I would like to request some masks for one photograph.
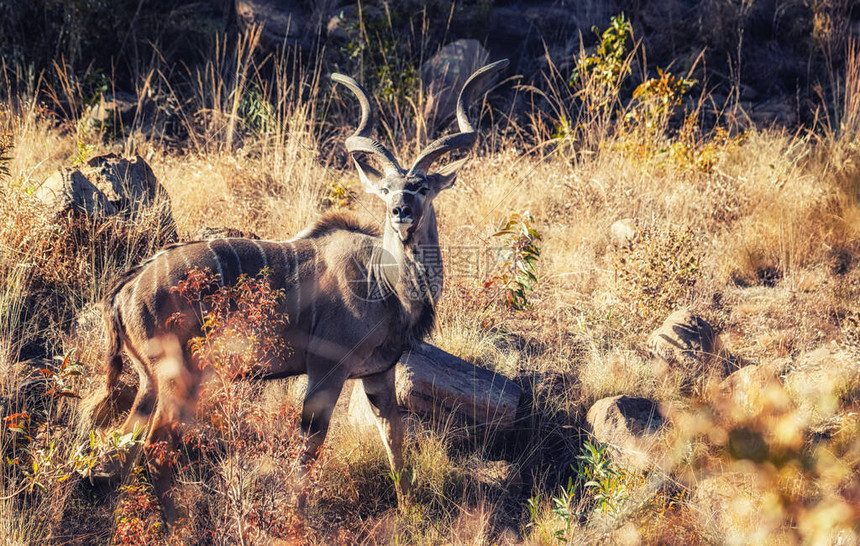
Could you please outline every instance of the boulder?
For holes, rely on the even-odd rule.
[[[801,355],[789,366],[784,376],[784,384],[789,394],[797,406],[800,415],[813,425],[833,418],[843,410],[845,406],[860,403],[860,357],[854,352],[841,348],[833,343]]]
[[[766,491],[757,478],[756,472],[752,469],[748,472],[726,472],[705,478],[697,484],[692,500],[693,512],[697,514],[702,526],[716,543],[729,544],[750,544],[781,543],[774,533],[778,532],[782,522],[779,511],[765,509],[778,503],[777,493]]]
[[[475,39],[460,39],[443,47],[432,57],[422,64],[420,74],[426,97],[426,101],[423,115],[430,130],[440,126],[456,115],[456,104],[461,89],[470,75],[486,64],[489,58],[489,52]],[[474,90],[473,97],[481,96],[492,83],[494,78],[488,78],[483,84],[482,88]]]
[[[637,234],[636,227],[637,224],[635,219],[631,218],[626,218],[615,221],[610,227],[610,237],[612,244],[616,247],[628,247],[632,245]]]
[[[741,103],[746,105],[745,109],[750,119],[757,127],[768,128],[774,125],[788,127],[792,127],[796,125],[798,121],[798,107],[794,105],[793,97],[778,97],[759,102]]]
[[[307,15],[299,3],[291,0],[235,0],[235,10],[239,26],[243,31],[255,25],[262,26],[260,37],[261,45],[269,49],[276,49],[285,45],[305,45]]]
[[[134,121],[135,116],[138,109],[138,97],[130,93],[120,91],[115,93],[105,93],[101,95],[98,102],[93,105],[89,110],[87,114],[87,120],[91,126],[103,128],[113,125],[120,124],[124,126],[130,126]]]
[[[724,350],[719,336],[708,322],[686,309],[681,309],[671,314],[658,329],[651,334],[647,341],[647,348],[652,357],[671,369],[680,369],[692,379],[696,380],[714,370],[723,376],[727,375],[730,368],[728,355]]]
[[[130,159],[112,153],[91,158],[80,170],[105,196],[118,212],[130,213],[144,207],[152,206],[163,191],[151,168],[140,156],[136,155]]]
[[[601,399],[594,403],[586,415],[586,421],[589,425],[592,437],[597,441],[609,445],[615,459],[621,466],[633,470],[640,471],[661,465],[663,457],[659,444],[662,438],[666,421],[663,413],[656,402],[648,399],[621,395]]]
[[[33,195],[45,205],[51,217],[56,218],[70,214],[84,213],[89,216],[104,215],[108,216],[116,214],[117,210],[104,194],[79,170],[61,169],[48,177],[37,189]]]
[[[123,131],[135,130],[145,134],[150,134],[154,131],[162,135],[168,122],[172,117],[170,113],[174,111],[166,105],[160,106],[158,99],[147,95],[140,96],[122,91],[103,93],[97,102],[89,108],[86,114],[86,121],[89,125],[106,131],[110,133],[119,133]]]
[[[161,213],[164,217],[162,223],[165,228],[173,229],[173,221],[165,192],[158,182],[149,165],[139,156],[129,159],[113,153],[92,158],[85,164],[73,169],[66,168],[55,172],[46,179],[34,193],[34,197],[43,202],[54,219],[69,213],[81,213],[91,216],[110,216],[120,214],[131,218],[141,210],[158,204],[159,198],[163,199]]]
[[[342,6],[333,11],[329,11],[326,26],[326,34],[328,39],[334,42],[344,43],[360,39],[360,25],[358,24],[360,19],[366,22],[381,21],[385,16],[381,9],[371,5],[350,5]]]
[[[760,364],[746,366],[733,372],[720,383],[718,399],[714,403],[722,418],[722,422],[730,426],[752,419],[758,418],[765,407],[770,408],[775,404],[785,406],[788,402],[788,395],[781,382],[781,375],[790,362],[788,359],[780,359]]]

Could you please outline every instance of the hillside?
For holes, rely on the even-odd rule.
[[[141,544],[443,544],[856,544],[860,539],[860,69],[858,7],[852,2],[381,2],[177,2],[11,1],[0,4],[0,411],[0,541],[4,543]],[[429,344],[513,380],[523,393],[512,429],[479,431],[447,415],[407,414],[406,475],[393,476],[378,433],[351,420],[343,398],[321,456],[311,469],[306,511],[296,509],[302,380],[210,382],[179,431],[178,451],[152,449],[122,484],[97,479],[107,463],[130,454],[141,439],[92,426],[90,407],[104,384],[103,357],[107,349],[99,304],[116,276],[173,242],[227,235],[287,240],[327,212],[350,213],[369,225],[385,215],[383,203],[364,191],[344,143],[360,122],[358,101],[328,78],[334,71],[354,77],[371,93],[377,114],[375,137],[407,164],[432,140],[457,132],[453,98],[469,72],[501,57],[512,64],[471,102],[479,140],[453,186],[435,200],[446,279]],[[171,463],[177,519],[165,522],[148,460]],[[144,188],[114,195],[104,165],[133,166]],[[52,198],[47,188],[79,184],[75,204]],[[129,401],[139,385],[132,365],[119,378]],[[412,494],[398,504],[396,484],[410,479]],[[229,376],[218,357],[210,358],[217,377]]]

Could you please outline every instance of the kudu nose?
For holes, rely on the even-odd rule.
[[[402,206],[395,206],[392,210],[392,215],[400,221],[406,221],[411,220],[412,216],[411,208],[407,204]]]

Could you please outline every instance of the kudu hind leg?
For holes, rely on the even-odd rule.
[[[410,476],[403,472],[405,467],[403,452],[404,428],[401,413],[396,399],[395,382],[395,368],[393,367],[384,373],[363,378],[362,383],[376,419],[377,425],[387,452],[391,468],[396,480],[398,500],[402,500],[408,493],[411,483]]]
[[[345,381],[344,377],[336,373],[315,373],[309,370],[330,370],[337,367],[324,364],[315,366],[309,362],[308,385],[302,409],[301,428],[304,445],[299,468],[298,483],[298,507],[303,510],[306,502],[307,474],[310,466],[316,458],[328,432],[331,416]]]
[[[170,336],[158,340],[158,355],[150,358],[153,365],[148,368],[155,375],[157,392],[155,405],[150,421],[148,433],[145,439],[146,459],[154,491],[161,504],[166,523],[172,523],[177,515],[172,496],[174,465],[177,456],[180,437],[180,424],[192,412],[200,380],[200,375],[189,349],[183,349],[177,338]]]
[[[139,375],[139,383],[136,396],[126,419],[120,429],[123,434],[134,432],[143,435],[148,434],[150,422],[158,401],[157,381],[152,371],[151,363],[136,353],[130,350],[128,353]]]

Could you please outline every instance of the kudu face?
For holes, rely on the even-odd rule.
[[[424,220],[429,214],[434,199],[441,191],[452,187],[461,162],[457,162],[445,169],[445,173],[423,174],[393,174],[389,176],[376,177],[368,172],[372,169],[364,162],[354,158],[360,178],[367,191],[374,194],[386,203],[386,229],[394,230],[403,245],[414,243],[416,233],[424,232]]]
[[[450,151],[471,149],[477,139],[477,133],[468,116],[469,98],[476,87],[488,76],[504,68],[509,63],[506,59],[486,66],[474,73],[466,82],[459,96],[457,106],[457,119],[460,132],[434,141],[422,151],[408,170],[403,169],[390,151],[369,136],[372,130],[373,116],[370,97],[361,85],[352,78],[339,74],[332,74],[333,80],[346,86],[355,94],[361,104],[362,116],[356,132],[346,140],[346,147],[351,154],[365,189],[383,199],[386,204],[386,231],[394,231],[404,245],[426,242],[424,230],[429,228],[427,218],[432,215],[432,202],[438,193],[452,186],[458,171],[466,160],[455,161],[435,173],[428,173],[431,164]],[[375,168],[366,161],[367,156],[374,158],[380,166],[381,170]]]

